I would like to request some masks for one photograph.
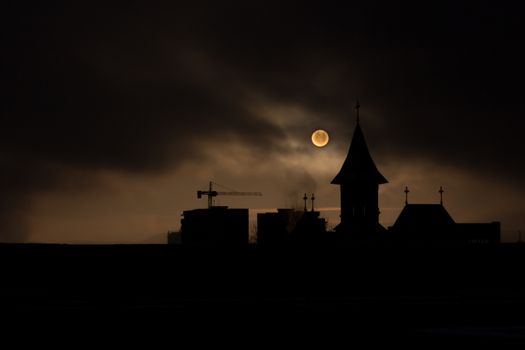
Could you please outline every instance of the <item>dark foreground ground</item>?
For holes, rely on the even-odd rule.
[[[74,246],[68,245],[0,245],[0,265],[2,273],[0,289],[0,313],[11,329],[51,328],[59,335],[61,331],[80,332],[87,338],[103,333],[124,332],[126,338],[138,334],[150,334],[195,342],[245,342],[267,345],[288,342],[294,344],[348,344],[358,340],[372,343],[395,341],[438,344],[485,344],[525,343],[525,245],[444,248],[349,246],[263,250],[254,246],[243,249],[185,249],[181,246],[151,245]]]

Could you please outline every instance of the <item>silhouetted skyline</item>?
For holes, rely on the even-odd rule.
[[[396,247],[409,247],[415,244],[421,247],[440,246],[456,246],[498,244],[501,242],[501,224],[498,220],[487,223],[456,223],[444,206],[443,197],[444,190],[441,185],[438,192],[440,196],[439,204],[408,203],[409,188],[405,185],[405,204],[399,216],[391,227],[386,228],[380,224],[379,186],[388,183],[375,164],[369,150],[360,123],[360,106],[358,101],[355,106],[356,122],[348,153],[340,169],[330,183],[340,187],[340,221],[333,230],[327,230],[326,221],[315,208],[315,193],[310,198],[304,193],[304,206],[302,210],[291,208],[280,208],[275,212],[257,213],[256,243],[264,248],[276,248],[302,246],[318,249],[322,247],[336,247],[367,244],[381,246],[392,245]],[[226,206],[213,206],[213,199],[220,195],[262,195],[258,192],[216,191],[213,185],[224,187],[210,180],[208,190],[197,190],[197,198],[208,197],[208,207],[204,209],[185,210],[182,215],[180,232],[167,232],[167,244],[181,243],[187,246],[241,247],[249,244],[249,209],[233,209]],[[311,202],[311,209],[308,211],[308,198]]]
[[[0,241],[67,242],[142,242],[157,234],[161,242],[167,229],[176,229],[183,209],[207,206],[194,193],[212,180],[240,189],[263,191],[264,198],[219,198],[220,204],[258,209],[300,206],[303,192],[315,192],[317,209],[338,207],[339,189],[328,184],[343,162],[354,127],[353,105],[358,97],[362,103],[361,120],[375,161],[390,184],[380,191],[381,225],[390,226],[404,206],[404,188],[408,185],[413,203],[439,203],[439,187],[445,187],[445,205],[455,219],[462,222],[501,220],[503,232],[525,228],[524,191],[520,182],[525,178],[522,87],[525,58],[520,5],[439,3],[435,5],[367,4],[337,6],[324,2],[314,5],[301,2],[204,2],[180,5],[170,2],[97,6],[91,2],[78,1],[68,5],[12,5],[3,14],[4,43],[2,93],[2,123],[0,139]],[[310,133],[319,127],[328,131],[331,142],[321,150],[310,145]],[[517,234],[502,239],[518,240]]]

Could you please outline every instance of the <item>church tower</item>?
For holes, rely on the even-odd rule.
[[[379,223],[378,189],[380,184],[384,184],[388,182],[385,178],[378,170],[369,152],[359,121],[359,110],[360,106],[357,101],[356,108],[357,118],[356,125],[348,154],[340,170],[331,183],[340,186],[341,216],[341,222],[335,229],[337,232],[352,233],[358,234],[380,232],[385,230]]]

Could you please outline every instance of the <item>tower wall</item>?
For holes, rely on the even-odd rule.
[[[361,182],[357,183],[346,183],[340,185],[341,213],[341,223],[344,225],[350,225],[369,226],[374,227],[379,224],[378,188],[379,188],[378,184],[369,182]]]

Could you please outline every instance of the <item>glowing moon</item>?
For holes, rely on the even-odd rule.
[[[311,137],[312,143],[316,146],[320,148],[325,146],[327,145],[329,141],[329,137],[328,133],[325,130],[319,129],[313,132]]]

